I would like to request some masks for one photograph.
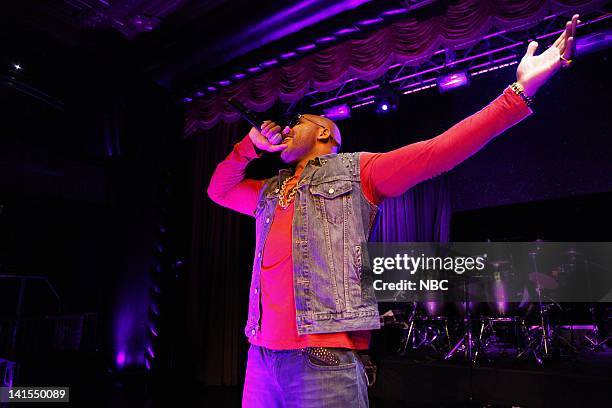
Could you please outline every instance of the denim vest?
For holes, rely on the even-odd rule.
[[[298,334],[307,334],[375,329],[380,327],[377,304],[372,284],[372,276],[366,252],[366,244],[378,213],[378,208],[367,200],[362,191],[360,179],[359,153],[331,153],[312,160],[304,167],[297,184],[292,229],[293,285],[296,308],[296,319]],[[278,175],[267,180],[260,194],[255,212],[256,224],[256,245],[250,290],[248,318],[244,333],[249,337],[256,335],[261,323],[261,300],[260,277],[264,246],[274,215],[282,182],[293,175],[291,169],[283,169]]]

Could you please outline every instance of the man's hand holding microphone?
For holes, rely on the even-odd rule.
[[[285,149],[287,145],[281,143],[284,135],[290,132],[290,128],[286,127],[281,131],[281,127],[273,121],[265,120],[261,126],[261,133],[256,127],[252,127],[249,133],[249,136],[255,147],[260,150],[273,153],[274,152],[279,152]]]

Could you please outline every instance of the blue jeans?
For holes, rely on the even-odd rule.
[[[329,348],[340,360],[340,366],[325,366],[307,356],[300,350],[272,350],[262,347],[251,345],[249,349],[246,374],[241,406],[250,408],[255,407],[259,408],[294,407],[299,408],[344,407],[359,408],[368,407],[367,378],[363,364],[355,352],[347,349]]]

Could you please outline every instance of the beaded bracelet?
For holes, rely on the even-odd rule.
[[[527,106],[530,106],[533,102],[534,99],[526,94],[525,95],[524,88],[520,83],[516,82],[512,83],[509,87],[524,101]]]

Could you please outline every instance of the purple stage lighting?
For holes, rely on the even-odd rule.
[[[406,8],[398,8],[394,9],[391,9],[386,11],[381,14],[383,17],[388,16],[394,16],[408,13],[408,9]]]
[[[217,88],[213,86],[209,86],[208,88],[207,86],[207,90],[211,92],[213,92],[217,90]]]
[[[149,307],[155,316],[159,316],[160,314],[158,306],[154,303],[151,303]]]
[[[334,35],[339,36],[343,36],[355,33],[361,31],[357,28],[353,27],[348,27],[350,28],[344,28],[339,30],[334,33]]]
[[[228,80],[222,80],[217,83],[221,86],[227,86],[231,84],[232,83]]]
[[[342,104],[344,105],[340,105],[328,108],[324,110],[324,116],[332,120],[341,120],[345,119],[350,118],[351,114],[349,106],[346,104]]]
[[[283,59],[289,59],[294,57],[298,55],[296,52],[291,51],[291,52],[284,53],[280,55],[280,58]]]
[[[317,44],[324,44],[332,42],[336,40],[336,37],[332,36],[326,36],[320,38],[315,41]]]
[[[307,52],[312,50],[316,48],[316,45],[314,44],[306,44],[295,49],[299,52]]]
[[[278,64],[278,60],[274,59],[270,59],[272,60],[265,61],[260,64],[262,66],[268,68],[266,67],[271,67],[276,65]]]
[[[370,26],[378,24],[384,22],[383,18],[377,17],[376,18],[368,19],[357,22],[356,24],[362,26]]]
[[[387,97],[378,100],[378,103],[376,111],[379,114],[385,115],[397,109],[397,98],[393,96],[391,97]]]
[[[124,351],[119,351],[116,356],[116,366],[120,368],[124,366],[126,362],[126,352]]]
[[[576,41],[576,56],[581,56],[590,53],[602,50],[608,48],[612,45],[612,29],[610,29],[600,32],[596,32],[582,37],[578,37]]]
[[[507,309],[506,292],[504,284],[502,281],[495,281],[495,295],[497,308],[497,312],[502,315],[505,315]]]
[[[339,0],[335,1],[323,0],[300,0],[286,3],[287,5],[268,17],[256,19],[258,22],[252,25],[247,25],[235,35],[228,39],[220,42],[209,50],[211,55],[215,55],[220,65],[260,47],[298,32],[307,30],[316,24],[324,22],[339,14],[358,8],[362,4],[372,2],[372,0]]]
[[[437,83],[441,93],[443,93],[456,88],[468,85],[469,83],[469,79],[468,74],[464,71],[446,75],[439,78],[438,79]]]

